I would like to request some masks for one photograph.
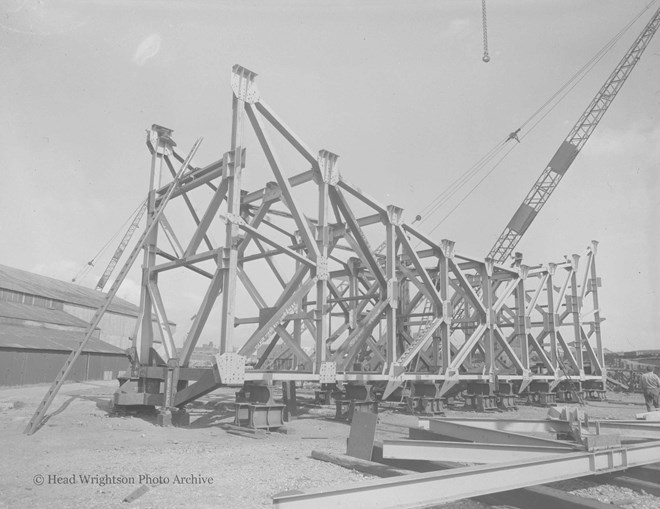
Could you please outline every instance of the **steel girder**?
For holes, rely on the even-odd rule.
[[[337,376],[322,381],[446,381],[445,388],[463,380],[515,380],[521,392],[533,379],[556,384],[563,380],[605,380],[598,302],[595,241],[582,258],[575,254],[560,263],[527,267],[518,259],[512,268],[455,253],[453,241],[436,241],[403,220],[403,210],[393,205],[383,205],[340,175],[337,155],[327,150],[313,151],[262,99],[255,82],[256,74],[238,65],[232,69],[232,134],[229,149],[220,159],[200,168],[189,164],[179,180],[162,185],[163,174],[182,160],[168,130],[156,126],[147,132],[152,159],[148,214],[151,219],[164,196],[169,196],[168,210],[180,203],[167,220],[164,212],[158,217],[159,227],[145,242],[140,319],[135,341],[139,363],[148,365],[151,348],[157,348],[164,362],[186,367],[218,299],[222,310],[222,327],[218,343],[223,354],[242,341],[238,354],[256,358],[257,369],[246,371],[245,379],[319,380],[324,363],[335,363]],[[173,271],[209,281],[181,353],[176,353],[167,324],[167,303],[159,290],[159,276]],[[248,164],[246,145],[253,141],[267,173],[259,190],[244,190],[243,174],[248,168],[253,182],[260,165]],[[153,321],[163,324],[164,349],[154,344]],[[291,368],[275,375],[269,367],[288,358]],[[183,213],[189,219],[187,228],[172,219]],[[241,295],[247,296],[252,305],[235,307]],[[301,167],[289,177],[284,169]],[[216,244],[212,237],[222,235],[223,240]]]
[[[523,421],[478,419],[433,419],[420,421],[421,428],[431,430],[432,441],[402,440],[387,440],[383,442],[383,458],[395,459],[471,463],[476,465],[339,486],[331,490],[312,490],[305,492],[284,493],[273,497],[274,507],[283,508],[309,507],[323,508],[328,507],[403,508],[428,507],[468,497],[472,497],[584,476],[602,474],[657,462],[660,458],[659,426],[622,421],[592,421],[567,408],[567,419],[527,420]],[[516,433],[520,431],[537,434],[541,432],[570,435],[576,442],[563,441]],[[636,436],[637,442],[644,437],[645,442],[622,446],[620,441],[625,435]],[[615,434],[619,437],[602,436],[601,431],[607,427],[606,435]]]
[[[455,500],[590,475],[596,475],[657,462],[660,457],[660,440],[622,448],[546,455],[532,459],[453,469],[358,483],[330,491],[316,490],[298,494],[274,496],[274,508],[304,508],[312,506],[316,508],[357,507],[383,509],[425,507]]]

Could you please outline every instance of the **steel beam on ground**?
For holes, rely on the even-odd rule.
[[[602,420],[598,421],[589,421],[589,431],[598,434],[618,434],[623,437],[640,438],[660,440],[660,423],[632,421],[615,421]]]
[[[316,490],[293,494],[281,494],[273,498],[273,506],[281,509],[312,508],[318,509],[348,507],[372,508],[376,509],[425,507],[460,499],[591,475],[610,472],[660,461],[660,440],[626,447],[592,452],[577,452],[550,456],[531,460],[453,469],[444,471],[418,474],[346,485],[334,490]]]
[[[388,459],[422,460],[429,461],[446,461],[464,463],[487,464],[526,460],[552,454],[562,454],[573,453],[574,449],[560,447],[477,443],[413,440],[384,440],[383,445],[383,458]]]
[[[559,420],[513,419],[496,419],[474,418],[443,418],[438,420],[444,422],[448,422],[491,430],[519,433],[567,433],[571,430],[568,422]],[[429,419],[421,419],[417,422],[422,429],[429,430]]]
[[[537,509],[556,509],[560,507],[564,509],[611,509],[613,505],[593,499],[581,497],[568,492],[546,486],[536,486],[477,497],[472,499],[490,506],[511,506],[523,508],[530,507]],[[416,467],[424,465],[427,469],[414,471],[371,461],[358,460],[347,456],[316,451],[312,451],[311,457],[318,460],[327,461],[343,467],[359,471],[379,477],[392,477],[413,474],[421,471],[442,470],[449,468],[456,468],[453,466],[441,467],[439,462],[415,462]],[[634,469],[626,471],[626,473],[639,471],[649,467],[639,467]],[[378,449],[377,445],[374,449],[374,454],[378,456]],[[404,462],[407,467],[409,462]]]
[[[582,446],[568,442],[544,438],[535,437],[516,433],[489,429],[479,428],[449,421],[431,419],[429,422],[429,431],[443,436],[465,441],[498,444],[549,446],[566,448],[574,450],[581,449]]]

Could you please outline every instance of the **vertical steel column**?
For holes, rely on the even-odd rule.
[[[165,378],[163,382],[163,393],[164,400],[157,416],[157,424],[160,426],[170,426],[172,423],[172,411],[174,407],[174,400],[178,388],[179,372],[178,359],[173,358],[167,361],[167,369]]]
[[[142,270],[140,307],[141,311],[140,318],[141,322],[136,326],[137,334],[133,341],[139,364],[150,364],[150,351],[152,347],[154,338],[153,321],[153,304],[149,286],[150,281],[158,276],[151,272],[156,263],[158,229],[156,225],[151,231],[145,242]],[[151,162],[149,191],[147,199],[147,229],[153,224],[156,211],[156,189],[160,187],[163,158],[164,154],[171,153],[172,139],[171,141],[172,130],[154,124],[151,129],[147,130],[147,143],[152,155]]]
[[[359,293],[359,282],[358,278],[360,267],[360,262],[358,258],[352,257],[347,261],[348,273],[349,271],[348,282],[349,287],[348,292],[350,298],[349,305],[349,311],[348,330],[350,334],[357,326],[358,318],[358,302],[356,298]]]
[[[450,340],[451,328],[451,322],[453,311],[451,308],[451,300],[448,296],[449,280],[449,258],[453,258],[455,242],[443,238],[441,241],[442,252],[439,256],[438,266],[439,270],[438,279],[440,296],[443,301],[443,321],[439,328],[442,351],[442,366],[438,373],[444,373],[450,365],[451,361],[451,344]],[[467,306],[465,308],[467,313]]]
[[[494,262],[492,258],[486,258],[484,264],[480,264],[479,271],[481,283],[482,299],[486,312],[486,329],[483,337],[485,354],[484,359],[488,374],[492,375],[495,371],[495,355],[494,342],[495,338],[493,329],[496,323],[496,318],[493,306],[493,290],[491,277],[493,276]]]
[[[576,360],[579,370],[580,377],[584,376],[583,347],[580,313],[580,302],[578,288],[577,274],[580,256],[574,253],[571,257],[571,264],[570,283],[571,293],[570,297],[567,301],[568,311],[571,313],[574,336]]]
[[[521,276],[517,284],[514,296],[515,296],[516,313],[515,324],[515,328],[516,340],[520,342],[519,353],[520,359],[523,366],[525,377],[529,374],[530,365],[529,356],[529,344],[528,335],[530,332],[530,317],[526,313],[525,285],[524,282],[527,276],[528,267],[522,265],[520,268]]]
[[[596,241],[592,241],[591,251],[592,255],[592,261],[590,271],[590,278],[588,282],[589,290],[592,294],[592,300],[594,308],[594,320],[593,325],[595,336],[596,334],[597,355],[599,362],[603,368],[603,378],[606,379],[604,355],[602,342],[601,329],[600,325],[601,321],[599,304],[598,289],[600,282],[597,276],[596,265],[596,257],[598,242]]]
[[[301,346],[302,342],[302,334],[303,330],[302,323],[302,319],[293,319],[293,338],[294,342],[297,346]],[[303,296],[299,302],[297,308],[300,313],[305,313],[307,309],[306,302],[308,296]],[[296,370],[302,359],[299,359],[292,351],[292,368],[290,369]],[[296,231],[294,234],[296,246],[303,246],[300,232]],[[300,247],[293,250],[299,254],[304,255],[304,249]],[[302,262],[296,260],[295,265],[296,271],[300,269]]]
[[[326,345],[330,330],[329,321],[330,314],[328,307],[328,259],[330,243],[330,229],[328,224],[329,202],[329,186],[338,183],[339,175],[337,162],[338,156],[326,150],[320,150],[318,158],[318,163],[321,176],[318,183],[319,200],[318,207],[318,222],[316,236],[317,244],[320,255],[317,260],[316,273],[318,280],[316,284],[316,303],[315,318],[316,322],[315,355],[315,373],[319,372],[321,365],[326,359],[327,350]]]
[[[387,294],[388,306],[385,311],[387,323],[386,357],[387,365],[386,367],[388,371],[391,365],[397,360],[397,326],[398,288],[399,284],[396,275],[396,225],[400,224],[401,219],[402,209],[392,205],[387,205],[386,240],[386,257],[385,278],[387,282]]]
[[[558,316],[556,312],[554,300],[554,293],[553,278],[556,271],[556,264],[552,263],[548,263],[548,277],[546,283],[547,311],[546,315],[547,319],[546,325],[548,336],[550,340],[550,359],[556,373],[559,368],[557,345],[557,338]]]
[[[234,65],[232,69],[232,117],[231,150],[233,154],[233,161],[225,167],[226,174],[222,176],[228,180],[227,201],[227,215],[240,216],[241,186],[241,178],[244,165],[242,147],[243,138],[244,108],[245,102],[253,102],[257,100],[258,96],[254,82],[256,74],[238,65]],[[223,264],[225,268],[222,299],[222,318],[219,354],[226,353],[232,344],[234,324],[234,309],[236,297],[236,285],[238,261],[239,226],[233,221],[227,221],[225,231],[225,247],[223,251]]]

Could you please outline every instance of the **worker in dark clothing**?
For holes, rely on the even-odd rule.
[[[656,410],[660,409],[660,378],[653,371],[653,366],[647,366],[647,372],[640,376],[640,380],[648,413],[651,412],[651,405],[653,405]]]

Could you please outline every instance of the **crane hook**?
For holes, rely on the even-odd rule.
[[[486,0],[482,0],[482,9],[483,31],[483,41],[484,51],[482,59],[484,63],[488,63],[490,61],[490,57],[488,51],[487,27]]]

